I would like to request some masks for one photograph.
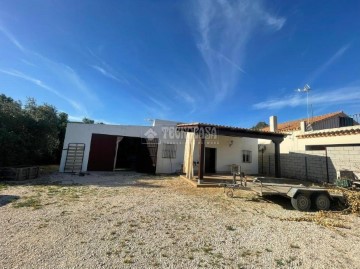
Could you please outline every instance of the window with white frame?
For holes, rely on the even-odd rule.
[[[166,158],[175,159],[176,157],[177,145],[175,144],[163,144],[162,157],[162,158]]]
[[[242,162],[245,163],[251,163],[252,161],[252,152],[248,150],[243,150],[242,153]]]

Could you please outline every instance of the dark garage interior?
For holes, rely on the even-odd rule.
[[[128,170],[145,173],[155,173],[156,169],[157,144],[157,140],[150,141],[146,139],[137,137],[125,137],[112,135],[94,134],[92,136],[89,156],[88,167],[88,171],[105,171],[124,170]]]

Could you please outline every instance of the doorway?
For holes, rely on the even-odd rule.
[[[205,173],[216,173],[216,148],[205,148]]]

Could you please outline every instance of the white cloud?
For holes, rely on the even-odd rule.
[[[360,86],[353,86],[349,87],[345,87],[337,89],[324,91],[317,93],[312,92],[309,96],[310,103],[314,105],[331,105],[360,104]],[[307,101],[305,95],[301,93],[297,93],[283,98],[277,98],[258,103],[253,105],[253,109],[281,109],[287,107],[296,107],[306,105]]]
[[[196,38],[198,48],[202,58],[208,69],[207,86],[208,90],[207,94],[209,99],[218,104],[231,94],[235,87],[241,74],[245,72],[243,66],[246,53],[246,46],[249,40],[261,24],[271,30],[280,30],[286,22],[285,18],[275,16],[266,11],[261,1],[254,0],[234,1],[223,0],[213,1],[205,1],[197,0],[194,9],[194,16],[196,24]]]
[[[59,92],[53,88],[49,86],[42,81],[38,79],[25,74],[19,71],[15,70],[10,70],[0,69],[0,72],[14,77],[20,78],[29,82],[56,95],[57,96],[62,99],[69,103],[73,108],[79,112],[86,114],[87,114],[87,112],[85,108],[79,103],[63,95]]]
[[[343,46],[333,55],[322,65],[318,68],[307,78],[306,83],[310,83],[311,84],[313,82],[337,60],[347,51],[350,46],[350,44],[348,44]]]
[[[179,99],[185,101],[187,103],[188,103],[191,108],[191,110],[186,114],[193,114],[196,110],[196,101],[194,97],[185,91],[183,90],[176,90],[177,95]]]
[[[171,108],[164,103],[159,100],[152,97],[148,97],[152,102],[164,111],[169,111],[170,109]]]
[[[27,51],[26,50],[18,40],[14,37],[10,31],[8,31],[0,22],[0,32],[1,32],[8,38],[10,42],[20,50],[23,52]]]
[[[105,69],[101,67],[96,65],[94,65],[90,66],[105,76],[112,79],[117,81],[121,83],[126,83],[128,84],[126,80],[123,80],[119,78],[110,71],[106,70]]]
[[[273,27],[273,29],[277,31],[281,29],[284,25],[286,21],[286,19],[281,17],[276,17],[269,15],[271,14],[265,13],[264,13],[263,17],[265,21],[268,26]]]
[[[75,71],[75,70],[67,65],[54,61],[37,52],[30,50],[23,46],[13,34],[0,23],[0,33],[3,33],[11,42],[15,47],[21,50],[24,54],[20,61],[31,67],[36,67],[38,72],[41,72],[42,77],[51,78],[56,81],[60,81],[63,86],[71,90],[69,91],[79,92],[86,98],[93,101],[95,104],[100,105],[101,103],[94,92],[89,89],[86,84]],[[45,84],[42,80],[32,78],[18,71],[1,70],[4,73],[27,80],[40,87],[49,91],[70,103],[76,110],[86,112],[86,110],[83,105],[79,102],[65,96],[58,90]],[[33,63],[36,62],[36,65]]]
[[[93,59],[94,59],[99,63],[90,66],[99,72],[103,75],[120,83],[130,85],[129,81],[124,76],[120,76],[114,69],[95,53],[90,49],[88,48],[87,50]]]

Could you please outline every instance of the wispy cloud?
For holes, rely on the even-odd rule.
[[[330,90],[328,90],[316,93],[311,93],[310,98],[311,104],[316,105],[335,105],[356,104],[360,104],[360,86],[351,86]],[[306,105],[307,101],[306,99],[306,95],[298,93],[285,97],[273,99],[258,103],[253,105],[253,109],[281,109],[287,107],[294,107]]]
[[[91,67],[98,71],[106,77],[107,77],[116,81],[121,82],[119,83],[124,83],[128,81],[124,80],[123,80],[117,77],[113,74],[112,75],[111,71],[108,71],[101,67],[96,65],[92,65]]]
[[[14,77],[20,78],[29,82],[41,88],[54,94],[60,98],[66,101],[75,109],[79,112],[80,112],[87,115],[88,114],[85,108],[79,103],[63,95],[59,92],[53,88],[49,86],[39,79],[32,77],[21,72],[16,70],[8,70],[0,69],[0,72]]]
[[[27,65],[34,67],[38,66],[37,65],[31,62],[24,59],[21,59],[21,61]]]
[[[48,78],[50,77],[54,80],[60,81],[59,85],[61,84],[67,88],[71,89],[71,93],[80,92],[84,98],[85,97],[93,101],[97,104],[101,103],[94,93],[90,90],[74,69],[69,66],[53,60],[39,53],[29,49],[22,45],[14,35],[0,22],[0,32],[8,38],[14,46],[23,52],[23,57],[19,59],[22,62],[29,66],[36,67],[38,72],[41,72],[41,76]],[[73,107],[79,110],[85,111],[84,106],[77,102],[60,94],[60,91],[55,89],[55,87],[48,87],[43,81],[36,79],[31,80],[31,77],[25,75],[19,71],[15,72],[11,72],[7,74],[25,79],[32,82],[38,86],[46,89],[71,103]]]
[[[343,46],[334,54],[323,64],[318,68],[307,78],[306,83],[312,83],[324,72],[341,57],[343,56],[345,52],[349,49],[350,45],[351,44],[348,44]]]
[[[149,97],[150,100],[157,106],[162,110],[165,111],[169,111],[170,109],[170,107],[164,103],[159,100],[154,98],[155,97]]]
[[[130,84],[128,79],[127,79],[123,76],[121,76],[108,64],[99,56],[90,49],[88,49],[88,51],[92,58],[94,58],[98,64],[90,65],[91,67],[99,72],[103,75],[120,83],[129,85]]]
[[[12,33],[5,28],[1,23],[0,21],[0,32],[1,32],[8,38],[10,42],[20,50],[23,52],[27,51],[26,50],[18,40],[14,37]]]
[[[271,15],[265,8],[262,1],[253,0],[235,1],[222,0],[214,1],[205,1],[197,0],[194,9],[194,15],[196,23],[196,35],[197,47],[208,70],[207,87],[208,85],[208,98],[218,103],[222,101],[232,93],[241,75],[245,72],[243,66],[246,53],[246,46],[250,38],[260,26],[265,26],[268,30],[279,31],[284,25],[287,19]]]
[[[187,92],[183,90],[176,90],[177,97],[182,100],[186,102],[191,108],[191,110],[187,113],[189,114],[193,114],[196,110],[196,100],[192,95]]]

